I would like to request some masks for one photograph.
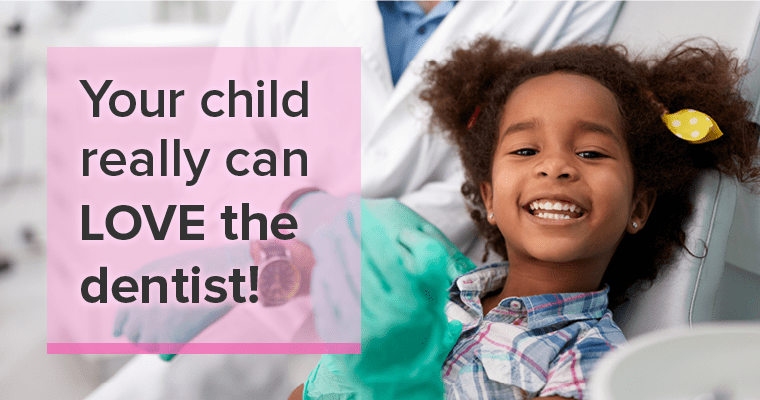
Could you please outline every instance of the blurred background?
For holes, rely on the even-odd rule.
[[[83,399],[122,367],[132,356],[46,355],[46,53],[49,46],[215,46],[232,7],[232,2],[158,1],[123,2],[0,2],[0,399]],[[611,41],[625,43],[633,53],[645,52],[695,35],[708,35],[721,43],[737,49],[737,56],[750,60],[751,74],[742,82],[747,98],[756,104],[756,120],[760,119],[760,2],[627,2],[612,33]],[[704,300],[705,317],[699,320],[760,320],[760,199],[756,196],[735,187],[728,215],[725,257],[721,255],[713,295]],[[651,315],[646,329],[652,329]],[[682,19],[673,22],[676,13]]]
[[[159,1],[149,2],[0,2],[0,399],[82,399],[126,362],[131,356],[46,355],[46,275],[45,260],[46,226],[46,55],[48,46],[213,46],[232,6],[231,2]]]

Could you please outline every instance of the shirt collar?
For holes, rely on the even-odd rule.
[[[500,305],[514,310],[519,306],[521,311],[527,315],[527,329],[539,329],[566,322],[591,319],[600,319],[607,311],[609,286],[605,285],[602,290],[592,292],[548,294],[520,297],[510,297],[501,301]],[[465,292],[472,296],[482,298],[485,294],[502,289],[505,280],[508,272],[508,262],[502,262],[494,264],[483,266],[463,275],[456,279],[450,289],[450,298],[455,301]]]
[[[414,15],[421,18],[425,16],[425,14],[421,7],[414,1],[395,1],[390,3],[400,12]]]
[[[430,20],[436,18],[444,18],[453,8],[457,2],[455,1],[442,1],[437,5],[427,14],[425,14],[421,7],[415,1],[378,1],[379,7],[385,7],[388,12],[398,12],[410,15],[417,19],[423,19]]]

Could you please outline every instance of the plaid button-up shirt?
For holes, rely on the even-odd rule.
[[[607,352],[626,341],[622,333],[612,319],[612,314],[608,309],[608,288],[597,292],[556,294],[506,298],[484,317],[480,299],[488,293],[502,290],[507,274],[508,263],[500,263],[478,268],[456,279],[450,290],[450,301],[445,308],[449,320],[457,319],[463,323],[463,332],[455,346],[448,356],[443,368],[443,377],[447,399],[525,399],[555,395],[571,398],[583,399],[586,393],[586,383],[596,361]]]

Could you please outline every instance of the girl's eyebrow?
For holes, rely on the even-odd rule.
[[[611,128],[601,124],[589,121],[577,121],[575,128],[577,131],[590,132],[595,132],[603,134],[612,138],[620,144],[622,144],[621,139]],[[518,122],[511,125],[504,130],[501,135],[500,142],[511,133],[536,129],[541,125],[541,121],[534,118],[529,121],[523,122]]]
[[[608,136],[612,138],[620,144],[622,144],[619,135],[615,134],[613,130],[606,126],[596,123],[588,121],[579,121],[576,125],[576,129],[580,131],[601,133]]]
[[[535,118],[528,121],[515,123],[506,128],[501,134],[500,143],[506,137],[510,134],[519,131],[523,131],[535,129],[541,125],[540,121]]]

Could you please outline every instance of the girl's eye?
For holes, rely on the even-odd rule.
[[[521,156],[531,156],[537,154],[538,152],[537,150],[526,148],[522,149],[520,149],[513,152],[512,154],[515,154]]]
[[[593,159],[607,157],[603,154],[595,151],[585,151],[577,153],[581,158],[586,158]]]

